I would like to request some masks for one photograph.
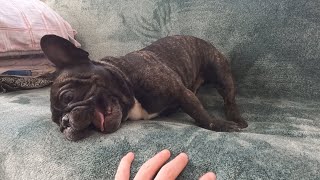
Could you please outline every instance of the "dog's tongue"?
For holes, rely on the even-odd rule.
[[[105,119],[104,115],[101,111],[97,110],[95,111],[96,119],[95,117],[93,123],[102,133],[104,130],[104,123]]]

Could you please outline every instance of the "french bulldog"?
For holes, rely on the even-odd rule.
[[[196,37],[179,35],[165,37],[140,50],[132,52],[120,57],[106,57],[98,61],[89,60],[89,53],[71,43],[67,40],[55,35],[44,35],[41,40],[40,45],[45,55],[56,67],[58,74],[51,87],[50,96],[52,119],[60,128],[68,140],[74,141],[86,137],[85,132],[91,126],[104,133],[111,133],[120,128],[120,123],[129,120],[147,120],[179,108],[193,118],[198,126],[215,131],[237,131],[248,126],[247,122],[240,115],[235,99],[236,92],[234,81],[229,63],[225,56],[221,53],[210,43]],[[219,93],[224,98],[226,121],[209,115],[195,94],[200,86],[205,83],[214,83]]]

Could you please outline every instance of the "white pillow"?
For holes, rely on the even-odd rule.
[[[46,34],[55,34],[69,40],[79,47],[80,45],[74,38],[76,31],[61,17],[44,3],[38,0],[2,0],[0,8],[0,57],[9,56],[36,54],[41,54],[42,52],[39,43],[42,36]]]

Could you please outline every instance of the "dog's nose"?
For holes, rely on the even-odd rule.
[[[62,121],[62,126],[65,127],[69,127],[69,118],[68,114],[67,114],[63,116]]]

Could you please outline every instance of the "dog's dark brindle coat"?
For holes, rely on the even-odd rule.
[[[237,131],[241,128],[247,127],[247,123],[241,117],[235,101],[235,86],[228,61],[216,48],[206,41],[190,36],[171,36],[163,38],[140,50],[133,52],[121,57],[105,57],[99,62],[91,61],[88,57],[88,53],[64,39],[54,35],[46,35],[41,40],[41,47],[48,59],[56,65],[59,75],[52,85],[50,98],[51,102],[52,120],[58,124],[61,130],[69,140],[77,140],[83,138],[87,128],[93,125],[102,132],[107,133],[114,132],[120,127],[120,123],[128,119],[148,119],[172,109],[180,108],[194,119],[198,125],[204,128],[216,131]],[[208,114],[195,94],[199,87],[206,82],[215,84],[224,101],[225,111],[227,121],[219,119]]]

